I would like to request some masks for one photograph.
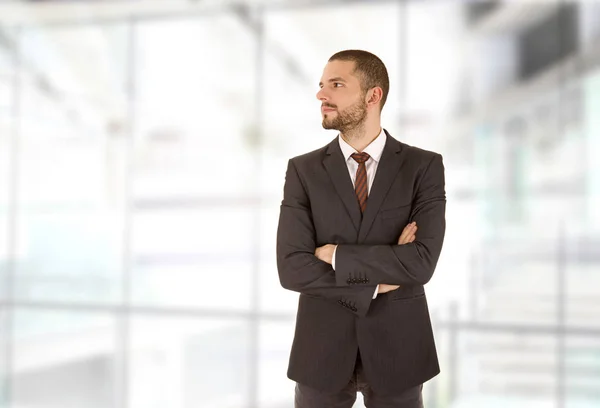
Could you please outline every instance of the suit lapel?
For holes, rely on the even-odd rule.
[[[402,150],[401,143],[395,139],[384,129],[386,136],[386,143],[376,171],[375,177],[367,201],[366,209],[362,217],[362,221],[360,225],[358,237],[358,244],[363,243],[374,221],[379,209],[388,193],[391,186],[394,181],[402,163],[399,152]],[[356,197],[353,190],[351,191],[354,196],[354,201],[357,202]],[[348,176],[347,168],[343,166],[346,171],[346,175]]]
[[[349,173],[348,168],[339,145],[339,142],[336,137],[327,147],[323,163],[331,179],[337,193],[343,202],[356,230],[358,232],[361,224],[361,213],[359,205]]]

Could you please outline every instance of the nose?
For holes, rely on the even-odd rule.
[[[328,97],[325,95],[324,88],[320,88],[318,92],[316,94],[316,98],[321,101],[325,101],[328,100]]]

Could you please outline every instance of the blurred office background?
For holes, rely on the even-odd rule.
[[[392,1],[294,0],[34,1],[0,2],[0,408],[292,408],[294,383],[286,377],[298,295],[280,288],[275,263],[275,235],[287,159],[329,143],[337,133],[321,129],[317,85],[328,57],[340,49],[361,48],[378,54],[390,70],[391,88],[382,123],[398,140],[444,154],[447,184],[447,232],[444,250],[432,282],[426,285],[443,372],[424,387],[427,408],[516,407],[590,408],[600,406],[600,1]]]

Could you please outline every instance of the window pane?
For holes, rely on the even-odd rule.
[[[247,404],[250,373],[249,368],[249,337],[250,333],[248,323],[240,320],[227,321],[211,319],[137,317],[133,320],[130,351],[131,367],[129,374],[130,388],[130,396],[129,407],[134,408],[158,408],[162,407],[183,408],[209,407],[220,408],[243,406]]]
[[[565,341],[565,391],[566,407],[571,408],[600,406],[600,336],[582,336],[570,335]]]
[[[283,408],[294,406],[294,392],[295,382],[287,378],[287,372],[289,357],[293,339],[294,331],[294,319],[288,321],[274,322],[264,322],[260,324],[259,363],[259,375],[258,406],[263,407]]]
[[[252,251],[254,236],[253,230],[253,209],[224,207],[206,207],[202,209],[159,209],[140,210],[134,218],[133,251],[134,255],[133,290],[134,301],[144,303],[183,306],[222,307],[229,309],[248,309],[250,300],[251,290]]]
[[[261,296],[259,300],[260,310],[264,312],[290,315],[294,316],[298,305],[298,293],[283,288],[280,282],[277,268],[276,257],[276,241],[277,225],[279,217],[279,206],[281,198],[276,202],[271,202],[261,208],[261,248],[259,272]]]
[[[170,259],[163,264],[159,262],[145,265],[137,265],[133,272],[132,302],[136,305],[142,305],[166,307],[186,307],[217,311],[228,310],[248,311],[251,307],[251,266],[248,262],[224,259],[218,260],[187,259],[183,257],[179,260],[182,264],[177,264],[178,259]]]
[[[11,143],[14,138],[15,126],[13,104],[14,100],[15,64],[13,58],[13,54],[8,50],[0,47],[0,283],[0,301],[7,296],[6,274],[8,265],[9,237],[9,205],[11,198],[11,150],[12,146]],[[7,30],[5,35],[11,35],[12,33]]]
[[[14,73],[15,65],[14,54],[10,47],[11,39],[14,35],[14,30],[3,27],[3,40],[8,42],[9,47],[0,47],[0,116],[10,113],[13,99],[14,97],[13,91],[14,87],[13,86],[15,78],[15,71]],[[0,135],[2,135],[3,131],[0,131]]]
[[[103,25],[32,27],[23,30],[18,42],[24,63],[20,72],[21,89],[19,112],[19,156],[13,159],[18,160],[18,203],[16,255],[16,296],[21,299],[37,300],[84,301],[113,302],[118,298],[118,277],[121,271],[124,197],[124,146],[115,124],[122,123],[127,114],[125,88],[127,33],[125,24]]]
[[[18,231],[16,274],[16,297],[21,300],[43,300],[85,302],[114,302],[118,300],[122,257],[122,228],[117,215],[99,210],[82,211],[74,209],[61,212],[51,210],[47,213],[39,212],[21,213],[17,219]]]
[[[553,406],[556,394],[556,380],[557,360],[556,349],[557,343],[555,337],[542,334],[532,334],[515,332],[500,333],[448,333],[447,337],[439,338],[456,345],[456,351],[448,350],[444,355],[444,365],[453,376],[447,376],[437,383],[437,401],[442,406],[453,401],[460,401],[464,404],[474,404],[480,406],[510,406],[518,407],[541,406]],[[443,397],[445,388],[447,397]]]
[[[241,17],[226,13],[199,19],[184,19],[140,23],[136,31],[138,49],[136,53],[136,85],[137,95],[135,150],[135,181],[134,194],[136,198],[179,197],[235,197],[253,195],[256,175],[254,170],[257,160],[253,155],[256,137],[255,130],[256,40]]]
[[[8,395],[7,391],[8,383],[7,356],[8,344],[9,339],[7,335],[8,331],[8,327],[7,314],[4,308],[0,307],[0,378],[0,408],[8,408],[8,400],[7,402]]]
[[[241,260],[250,258],[250,253],[254,210],[252,208],[232,207],[225,205],[221,207],[179,208],[151,209],[138,211],[134,216],[133,253],[139,257],[196,254],[202,254],[214,259],[220,256]]]
[[[84,312],[24,311],[19,310],[15,314],[14,370],[12,374],[11,400],[14,406],[82,408],[80,407],[103,408],[115,406],[115,321],[109,314]]]
[[[11,159],[10,154],[11,146],[10,139],[12,136],[12,129],[9,123],[10,121],[9,116],[0,111],[0,283],[0,300],[4,299],[7,295],[6,277],[9,259],[9,223],[10,219],[9,208],[11,197],[11,184],[10,180],[11,174]]]

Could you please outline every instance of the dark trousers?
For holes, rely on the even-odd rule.
[[[361,360],[359,354],[355,367],[354,372],[350,381],[341,391],[334,393],[329,393],[314,389],[298,383],[296,384],[295,393],[295,408],[351,408],[356,400],[358,391],[363,394],[365,406],[368,408],[423,408],[422,392],[423,384],[409,389],[398,395],[392,396],[387,396],[379,395],[373,391],[365,379]]]

